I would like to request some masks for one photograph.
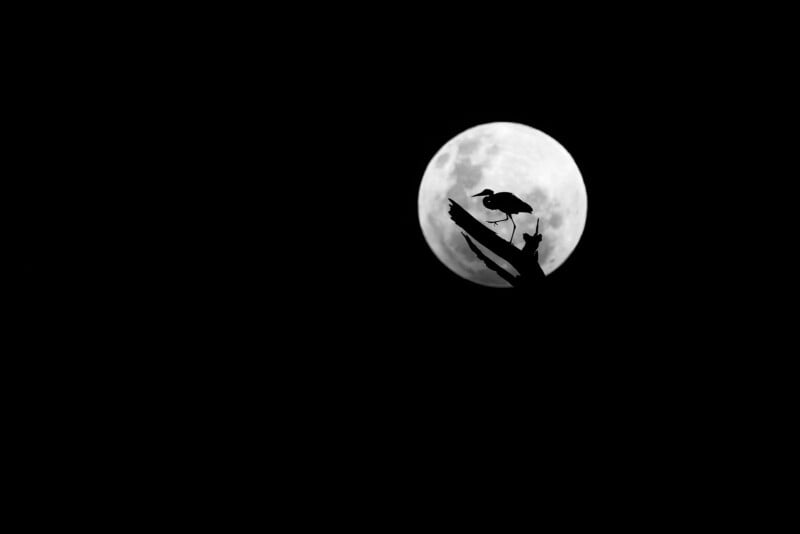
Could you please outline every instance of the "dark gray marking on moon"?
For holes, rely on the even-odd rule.
[[[534,212],[543,210],[545,205],[548,201],[548,197],[547,192],[537,186],[530,195],[530,203],[534,210]]]
[[[451,198],[468,210],[474,203],[475,199],[468,197],[466,192],[472,189],[480,182],[483,177],[483,169],[482,165],[474,165],[467,159],[458,158],[450,175],[455,178],[455,182],[447,191],[446,197]]]
[[[441,168],[442,167],[446,164],[449,159],[450,155],[447,153],[445,153],[440,155],[437,159],[435,163],[435,167],[437,168]]]
[[[487,155],[492,156],[497,155],[500,151],[500,149],[498,145],[493,145],[487,149]]]
[[[468,160],[460,159],[455,165],[452,174],[456,179],[456,183],[465,189],[470,189],[479,183],[483,176],[482,165],[474,165]]]
[[[458,151],[460,155],[464,156],[468,156],[475,152],[481,144],[481,140],[478,138],[463,140],[459,145]]]
[[[548,221],[548,226],[555,228],[559,228],[563,222],[561,213],[553,213],[550,217]]]

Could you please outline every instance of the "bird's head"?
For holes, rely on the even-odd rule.
[[[494,194],[494,192],[490,189],[484,189],[484,190],[477,194],[473,195],[473,197],[484,196],[490,196]]]

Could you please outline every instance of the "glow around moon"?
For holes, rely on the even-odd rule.
[[[523,233],[534,234],[538,217],[543,240],[539,246],[539,262],[546,276],[562,265],[577,245],[584,230],[587,211],[587,196],[584,182],[576,164],[565,148],[547,134],[522,124],[498,122],[476,126],[460,134],[444,145],[428,164],[421,183],[418,200],[419,218],[425,239],[439,260],[460,276],[482,285],[504,287],[510,286],[473,254],[460,231],[448,216],[448,197],[453,199],[480,221],[502,219],[504,214],[484,208],[480,197],[470,197],[486,188],[496,192],[509,191],[532,206],[535,213],[514,215],[517,228],[513,244],[522,248]],[[499,236],[509,239],[513,229],[509,221],[491,227]],[[515,272],[505,261],[481,247],[488,256],[511,272]]]

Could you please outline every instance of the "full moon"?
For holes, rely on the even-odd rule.
[[[547,276],[563,264],[578,244],[585,226],[587,210],[587,196],[584,182],[575,161],[563,146],[546,134],[529,126],[515,123],[497,122],[477,126],[463,132],[448,142],[434,155],[423,175],[418,198],[419,221],[426,241],[439,260],[461,277],[484,286],[511,287],[498,274],[488,268],[470,249],[460,230],[448,216],[449,197],[480,221],[504,219],[505,213],[485,209],[481,197],[471,197],[487,188],[495,192],[510,192],[531,206],[534,214],[522,213],[512,216],[517,226],[513,244],[519,248],[523,245],[523,233],[534,234],[537,222],[543,238],[539,246],[539,264]],[[489,227],[508,241],[512,233],[511,220]],[[483,247],[478,245],[486,255],[510,272],[517,274],[507,263]]]

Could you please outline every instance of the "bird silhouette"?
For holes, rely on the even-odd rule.
[[[495,225],[510,219],[513,226],[511,237],[508,242],[510,243],[513,239],[516,228],[512,215],[519,213],[533,213],[532,207],[511,193],[505,192],[494,193],[491,189],[484,189],[483,191],[473,196],[474,197],[484,196],[483,204],[487,209],[500,211],[506,214],[506,218],[495,221],[485,221]]]

